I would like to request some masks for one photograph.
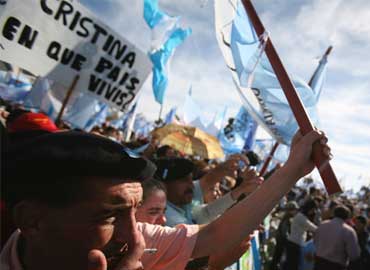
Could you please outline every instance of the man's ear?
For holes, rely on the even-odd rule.
[[[39,203],[27,201],[22,201],[17,204],[14,208],[13,212],[13,216],[14,222],[17,228],[21,229],[21,230],[24,235],[31,234],[35,234],[39,231],[41,220],[44,214],[44,207],[39,204]]]

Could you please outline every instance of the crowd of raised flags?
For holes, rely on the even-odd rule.
[[[288,145],[292,136],[297,129],[297,124],[273,70],[263,50],[265,37],[257,37],[240,1],[215,1],[216,36],[225,59],[226,64],[230,70],[242,102],[242,107],[239,112],[234,118],[233,131],[226,135],[223,128],[227,125],[226,113],[227,108],[220,109],[210,123],[206,122],[202,111],[190,94],[186,98],[183,107],[183,116],[177,119],[175,109],[171,110],[166,118],[165,123],[177,122],[198,127],[216,137],[220,140],[226,153],[233,153],[243,150],[252,148],[257,126],[263,128],[278,142]],[[143,16],[151,31],[151,48],[148,55],[153,64],[153,78],[152,85],[155,100],[162,105],[164,101],[169,78],[168,68],[170,59],[174,54],[176,49],[191,33],[191,29],[180,27],[180,16],[171,16],[162,11],[158,5],[158,1],[144,0]],[[23,76],[15,78],[14,73],[2,74],[2,81],[7,84],[1,94],[3,98],[23,103],[24,107],[41,110],[55,120],[61,107],[61,100],[55,98],[55,92],[51,89],[50,82],[45,78],[38,78],[30,91],[31,81]],[[108,106],[87,93],[79,93],[70,103],[63,119],[75,128],[90,130],[92,126],[101,124],[109,112]],[[317,111],[317,105],[325,80],[327,58],[326,54],[321,60],[319,65],[308,85],[300,78],[293,76],[293,82],[311,118],[318,127],[319,123]],[[127,116],[122,116],[112,122],[113,126],[122,129],[127,121]]]

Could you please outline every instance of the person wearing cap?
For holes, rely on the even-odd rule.
[[[294,201],[290,201],[286,203],[285,208],[285,212],[281,220],[277,230],[276,233],[276,246],[275,246],[273,258],[271,262],[271,268],[272,270],[276,269],[280,269],[280,265],[282,256],[286,248],[287,243],[287,239],[290,232],[291,223],[291,219],[296,215],[299,209],[299,208],[298,204]]]
[[[141,180],[153,175],[154,166],[148,160],[128,156],[121,145],[103,137],[72,132],[61,132],[44,135],[9,148],[2,162],[2,195],[12,206],[15,224],[18,229],[9,239],[0,256],[1,269],[28,270],[60,269],[78,270],[85,269],[92,270],[123,269],[128,270],[141,269],[140,259],[144,251],[145,243],[136,223],[135,210],[142,196]],[[313,131],[303,137],[298,134],[294,138],[290,155],[285,165],[271,176],[270,180],[207,226],[203,227],[193,236],[196,240],[190,257],[197,258],[219,253],[232,247],[237,243],[241,243],[261,222],[286,192],[292,188],[296,181],[313,170],[314,164],[311,160],[312,145],[317,141],[324,145],[324,153],[329,158],[330,150],[326,145],[326,139],[323,134]]]
[[[183,158],[168,158],[157,160],[156,164],[157,166],[156,177],[165,183],[168,193],[167,207],[166,212],[167,226],[173,227],[179,224],[205,224],[210,222],[216,218],[227,209],[237,202],[237,200],[242,194],[249,193],[254,190],[263,181],[255,175],[252,170],[246,170],[240,175],[247,180],[238,187],[224,196],[206,205],[202,203],[198,205],[193,204],[194,193],[202,193],[201,180],[193,182],[192,174],[194,170],[194,165],[190,160]]]

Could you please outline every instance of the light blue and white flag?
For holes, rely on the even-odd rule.
[[[20,103],[23,101],[30,91],[32,84],[30,80],[26,77],[22,75],[17,76],[15,73],[11,72],[0,71],[0,97],[4,99],[5,100],[7,100]]]
[[[238,92],[246,109],[255,120],[261,126],[273,137],[279,142],[285,144],[289,145],[292,137],[296,131],[298,127],[297,123],[274,72],[264,52],[264,48],[268,35],[267,33],[260,37],[257,36],[240,0],[231,0],[227,1],[215,0],[215,10],[216,32],[217,39],[227,65],[232,72],[232,76]],[[318,118],[316,105],[317,101],[313,90],[301,79],[295,76],[291,76],[294,85],[314,125],[318,126]]]
[[[173,123],[175,120],[176,113],[177,111],[177,107],[173,107],[167,114],[164,121],[166,125],[169,124]]]
[[[45,98],[47,94],[50,90],[50,84],[48,79],[47,78],[39,77],[35,82],[31,90],[25,98],[24,102],[24,106],[28,108],[41,108],[43,99]]]
[[[254,236],[251,240],[251,249],[253,265],[253,270],[261,270],[261,258],[259,248],[259,233],[258,231],[254,231]]]
[[[246,135],[245,142],[243,149],[246,151],[248,151],[252,150],[253,147],[255,142],[256,134],[258,126],[257,122],[250,116],[249,117],[248,126]]]
[[[168,70],[169,60],[173,54],[176,47],[180,45],[191,33],[191,29],[182,29],[179,25],[179,17],[171,16],[160,10],[158,4],[158,0],[144,0],[144,18],[146,22],[151,29],[152,36],[151,41],[151,47],[149,57],[153,64],[153,80],[152,85],[155,99],[159,104],[163,104],[163,99],[168,83]]]
[[[109,125],[115,128],[120,130],[124,128],[124,124],[127,117],[126,115],[128,114],[122,115],[124,116],[117,118],[119,119],[111,120],[109,124]]]
[[[217,138],[218,138],[222,130],[224,122],[225,122],[227,110],[227,109],[226,105],[225,108],[217,112],[213,120],[207,127],[207,128],[206,132],[211,135],[212,135]]]
[[[96,108],[98,105],[98,100],[92,96],[87,93],[80,93],[80,94],[73,104],[71,105],[69,109],[63,117],[66,122],[70,123],[73,128],[85,129],[85,128],[90,120],[96,113]]]
[[[132,132],[135,131],[134,128],[135,120],[137,112],[136,107],[137,109],[137,102],[135,102],[128,112],[126,117],[125,119],[124,126],[125,136],[125,140],[126,142],[130,140]]]
[[[246,109],[242,106],[234,119],[233,123],[229,131],[225,133],[225,128],[221,133],[219,137],[223,150],[228,154],[236,153],[240,153],[243,149],[248,148],[245,150],[249,150],[252,148],[254,141],[257,125]]]
[[[137,138],[147,138],[150,136],[150,132],[154,129],[154,123],[150,121],[149,121],[140,113],[135,117],[134,129],[136,137]]]
[[[0,84],[0,97],[5,100],[21,103],[25,98],[28,95],[29,91],[9,85],[1,83]]]
[[[41,105],[39,109],[40,111],[44,113],[50,118],[55,121],[61,109],[62,105],[62,103],[57,99],[53,96],[51,91],[48,91],[42,99]]]
[[[149,51],[154,51],[159,49],[165,42],[178,23],[179,17],[170,16],[159,9],[158,0],[144,0],[144,18],[147,24],[151,29],[151,50]]]
[[[328,54],[331,50],[332,47],[329,47],[327,51],[321,59],[320,58],[319,64],[312,77],[309,83],[314,93],[317,103],[319,99],[326,79],[327,67],[328,59],[327,61],[328,55]]]
[[[97,102],[99,103],[95,106],[95,112],[91,117],[84,128],[87,132],[90,132],[91,131],[93,127],[102,125],[105,121],[107,117],[109,110],[109,106],[106,104],[101,102]]]
[[[158,6],[158,0],[144,0],[144,18],[149,27],[153,29],[155,27],[162,21],[164,17],[168,16],[168,15],[161,11]]]
[[[159,104],[163,104],[164,95],[168,85],[168,62],[174,52],[175,48],[182,44],[187,37],[191,34],[191,30],[189,27],[188,29],[176,28],[171,34],[168,39],[159,50],[154,51],[149,54],[149,56],[153,64],[153,80],[152,85],[155,99]]]
[[[207,126],[204,119],[203,114],[203,113],[199,104],[195,102],[192,96],[192,87],[190,87],[183,106],[183,115],[182,119],[183,119],[185,125],[196,127],[204,131],[206,131]]]

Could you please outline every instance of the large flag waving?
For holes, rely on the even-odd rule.
[[[164,95],[168,85],[168,66],[169,60],[173,54],[176,47],[177,47],[191,34],[191,30],[189,29],[176,28],[171,34],[168,39],[159,50],[154,51],[149,55],[151,60],[153,64],[153,81],[152,85],[154,93],[155,99],[159,104],[163,104]]]
[[[231,71],[237,90],[241,97],[244,106],[256,121],[261,126],[274,138],[279,142],[285,144],[289,144],[293,135],[298,128],[297,123],[278,80],[264,52],[264,45],[268,34],[258,37],[253,28],[240,0],[215,0],[215,15],[216,33],[217,39],[227,65]],[[293,82],[302,101],[307,111],[316,126],[318,123],[318,119],[316,107],[317,100],[314,91],[301,79],[292,75]]]

